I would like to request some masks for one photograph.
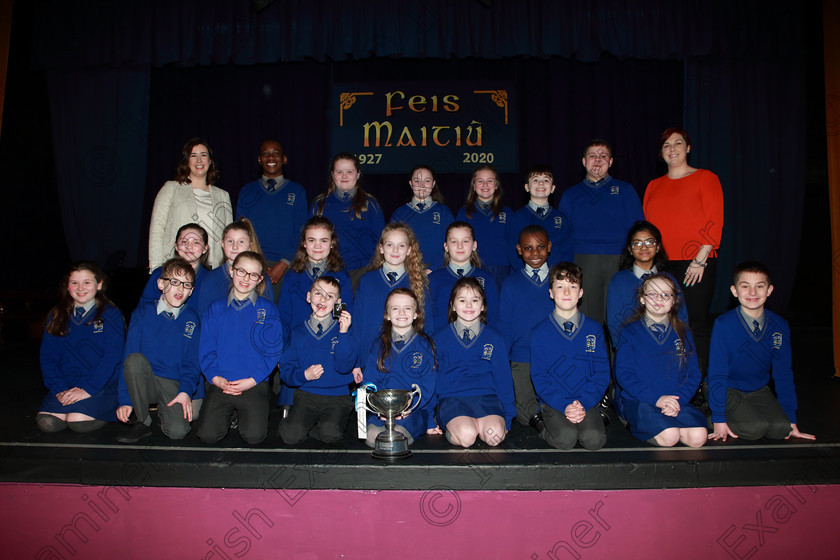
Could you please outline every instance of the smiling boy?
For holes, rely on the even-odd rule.
[[[540,402],[545,425],[539,436],[557,449],[571,450],[578,441],[588,450],[599,450],[606,442],[605,428],[597,407],[611,381],[603,330],[600,324],[578,312],[578,303],[583,295],[583,271],[577,264],[560,262],[549,271],[550,287],[549,294],[554,303],[554,311],[533,329],[531,336],[531,378]]]
[[[766,437],[772,439],[787,439],[791,437],[814,440],[815,436],[798,431],[796,420],[797,401],[791,364],[790,330],[787,321],[764,307],[773,290],[768,270],[762,263],[749,261],[736,266],[731,292],[739,301],[739,307],[722,315],[715,321],[712,333],[709,360],[709,400],[714,428],[708,439],[726,439],[731,436],[754,440]],[[768,385],[772,376],[775,395]]]

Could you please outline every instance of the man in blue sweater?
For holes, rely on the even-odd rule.
[[[815,436],[798,431],[796,420],[797,402],[791,362],[790,330],[787,321],[778,315],[763,308],[773,290],[768,269],[761,263],[747,261],[736,266],[731,292],[738,300],[741,306],[722,315],[715,321],[711,338],[708,379],[711,411],[714,430],[708,437],[713,440],[740,437],[750,441],[766,437],[773,439],[787,439],[791,437],[814,440]],[[775,396],[768,385],[772,376]]]
[[[583,291],[588,295],[581,300],[581,313],[601,323],[605,321],[605,304],[610,280],[617,270],[627,233],[636,221],[644,219],[641,202],[633,186],[609,176],[609,168],[613,165],[612,149],[607,141],[595,138],[585,147],[582,162],[587,174],[583,181],[565,191],[559,203],[559,209],[571,221],[571,236],[575,261],[585,272]]]
[[[171,439],[183,439],[190,430],[190,423],[199,413],[193,410],[195,404],[200,407],[200,400],[194,401],[201,376],[198,360],[199,330],[199,318],[196,312],[185,304],[192,291],[195,275],[193,267],[182,258],[176,257],[165,262],[157,285],[161,295],[158,301],[141,303],[132,315],[124,351],[124,373],[119,380],[117,418],[123,422],[128,422],[130,414],[134,412],[136,420],[131,427],[117,438],[122,443],[134,443],[152,434],[149,405],[157,402],[162,432]]]
[[[276,304],[280,294],[281,279],[295,255],[297,248],[301,228],[308,218],[308,211],[306,194],[302,186],[285,178],[283,174],[283,167],[288,161],[281,144],[274,140],[267,140],[261,144],[258,160],[263,173],[261,178],[245,185],[240,192],[237,204],[236,219],[247,217],[253,224],[268,265],[267,272],[270,278],[273,291],[273,298]]]

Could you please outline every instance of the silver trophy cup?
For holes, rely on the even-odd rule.
[[[422,397],[420,388],[414,383],[411,390],[387,389],[367,393],[366,400],[366,409],[375,414],[385,417],[385,430],[376,437],[374,449],[371,456],[378,459],[393,460],[405,458],[411,456],[407,437],[400,432],[395,430],[395,417],[408,414],[415,410],[420,403]]]

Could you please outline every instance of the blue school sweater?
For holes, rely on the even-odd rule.
[[[273,301],[258,295],[254,304],[249,301],[242,309],[238,309],[233,302],[229,303],[227,298],[214,301],[202,318],[199,352],[201,369],[206,379],[212,383],[213,376],[221,376],[229,381],[233,381],[253,377],[257,383],[264,381],[271,373],[278,362],[285,348],[284,341],[284,329]]]
[[[428,276],[434,317],[434,324],[438,326],[446,325],[448,321],[449,302],[452,290],[459,277],[449,266],[445,266],[434,271]],[[494,326],[498,325],[499,309],[499,291],[495,281],[489,272],[472,266],[471,271],[464,276],[476,278],[483,287],[485,292],[487,316],[487,323]]]
[[[97,306],[92,307],[79,323],[72,316],[69,320],[69,328],[66,336],[54,336],[44,331],[40,352],[40,361],[44,384],[51,395],[76,387],[83,389],[93,397],[108,387],[116,392],[117,379],[121,372],[125,333],[125,327],[122,315],[117,308],[107,305],[99,319],[93,320],[97,312]]]
[[[769,310],[764,310],[764,327],[757,338],[753,333],[753,327],[747,323],[739,307],[718,317],[714,324],[711,336],[708,373],[709,399],[713,422],[726,422],[725,411],[728,387],[747,393],[755,391],[767,385],[772,377],[777,398],[791,423],[796,423],[797,400],[791,363],[792,359],[789,325],[785,319]]]
[[[399,350],[392,342],[391,353],[385,363],[386,372],[378,371],[376,364],[381,343],[377,341],[366,355],[367,359],[364,376],[364,383],[373,383],[379,390],[388,389],[403,389],[410,390],[412,384],[417,384],[421,391],[421,403],[406,419],[396,421],[397,424],[404,426],[415,439],[423,435],[428,428],[434,426],[433,413],[436,400],[437,372],[434,367],[434,352],[424,337],[415,333]],[[375,414],[368,414],[368,423],[380,426],[385,424]]]
[[[203,274],[202,283],[202,287],[197,298],[194,293],[189,299],[189,303],[198,314],[200,318],[215,300],[227,297],[232,284],[229,265],[226,262],[214,269]]]
[[[306,295],[310,290],[315,279],[309,268],[300,273],[289,268],[283,278],[281,294],[277,304],[278,311],[288,333],[293,327],[307,320],[312,312],[310,304],[306,300]],[[326,271],[320,276],[329,276],[338,280],[341,288],[341,301],[346,303],[348,312],[353,313],[354,295],[351,281],[347,273],[342,271]]]
[[[677,395],[682,406],[688,404],[696,392],[702,378],[696,353],[696,348],[691,334],[687,333],[692,352],[682,369],[678,369],[677,340],[682,345],[671,325],[667,331],[664,339],[661,343],[645,324],[643,318],[623,326],[615,360],[616,380],[618,384],[617,392],[625,398],[629,398],[655,406],[658,399],[664,395]]]
[[[642,284],[642,280],[636,277],[631,268],[618,271],[612,278],[609,285],[606,307],[607,319],[607,324],[613,346],[618,344],[621,328],[624,323],[638,308],[640,303],[636,296],[638,288]],[[688,314],[680,284],[668,272],[659,272],[669,277],[677,288],[677,292],[682,303],[678,311],[678,316],[684,323],[688,324]]]
[[[282,380],[287,386],[300,388],[313,394],[339,396],[349,394],[348,385],[353,382],[352,371],[359,358],[358,346],[350,333],[339,333],[339,321],[334,321],[329,328],[319,336],[312,329],[307,319],[292,330],[290,345],[280,361],[279,372]],[[319,363],[325,370],[318,380],[305,380],[305,369]]]
[[[537,325],[532,331],[530,372],[535,390],[540,400],[559,412],[564,413],[567,406],[578,400],[586,411],[595,406],[601,401],[610,381],[610,369],[603,329],[593,320],[581,314],[579,324],[571,335],[567,335],[562,326],[562,320],[552,311],[549,316]]]
[[[390,222],[401,222],[407,224],[412,230],[418,242],[426,267],[435,270],[443,266],[445,237],[446,229],[455,220],[447,205],[432,201],[423,211],[419,211],[409,203],[399,207],[393,212]]]
[[[392,290],[399,287],[410,289],[410,283],[407,271],[395,283],[390,284],[381,267],[363,275],[359,283],[354,303],[354,312],[352,329],[363,357],[370,350],[371,346],[378,337],[384,320],[385,304],[387,297]],[[433,332],[434,326],[434,320],[430,294],[427,291],[424,306],[425,316],[424,331]]]
[[[498,216],[494,216],[491,210],[482,208],[478,201],[471,218],[467,217],[465,208],[461,208],[456,216],[456,221],[464,221],[470,224],[474,230],[475,240],[478,245],[477,250],[485,266],[509,266],[509,253],[511,249],[509,245],[508,222],[513,217],[513,212],[509,207],[505,206]]]
[[[574,249],[571,238],[571,223],[567,216],[557,209],[550,207],[542,218],[527,204],[509,218],[508,231],[509,262],[512,275],[522,267],[522,259],[517,253],[516,249],[522,229],[530,225],[539,225],[547,231],[552,247],[551,252],[547,260],[549,267],[561,262],[574,262]]]
[[[585,180],[563,192],[558,209],[567,216],[571,222],[571,235],[574,253],[581,254],[615,255],[622,254],[628,231],[636,221],[644,219],[641,202],[635,189],[628,183],[610,177],[594,186]]]
[[[547,274],[541,283],[535,282],[526,272],[523,267],[506,279],[502,287],[500,299],[499,328],[503,335],[510,354],[509,358],[511,362],[530,363],[531,334],[532,329],[546,317],[554,308],[553,300],[550,299],[549,292],[550,283]]]
[[[285,259],[291,262],[294,258],[300,238],[300,232],[308,217],[306,193],[300,184],[286,180],[281,188],[270,193],[263,187],[262,180],[258,179],[245,185],[241,190],[237,201],[236,220],[246,217],[252,222],[258,237],[262,251],[268,260],[277,261]]]
[[[162,294],[157,285],[157,280],[161,278],[162,267],[157,267],[151,273],[140,299],[138,303],[138,307],[144,303],[153,302],[156,304]],[[200,298],[201,288],[204,281],[210,271],[201,266],[197,269],[192,293],[190,295],[189,300],[195,307]]]
[[[437,397],[463,397],[489,395],[495,395],[504,407],[506,426],[510,430],[511,421],[516,415],[513,382],[506,344],[500,332],[484,324],[479,334],[466,344],[455,330],[454,323],[450,323],[435,332],[434,338],[439,364],[437,388]]]
[[[372,197],[368,199],[368,210],[362,213],[361,219],[357,218],[354,213],[350,211],[352,199],[346,201],[338,197],[340,191],[336,191],[326,198],[323,213],[334,225],[339,239],[340,253],[344,261],[347,270],[351,271],[368,266],[374,254],[381,233],[385,226],[383,213],[377,201]],[[313,202],[310,215],[316,215],[318,204]]]
[[[200,380],[203,388],[198,356],[200,333],[200,321],[197,312],[186,306],[182,307],[176,319],[170,319],[157,312],[157,303],[145,303],[136,309],[132,314],[125,345],[124,356],[137,352],[147,358],[156,376],[179,381],[179,392],[183,392],[195,399]],[[119,381],[119,406],[132,405],[123,369]]]

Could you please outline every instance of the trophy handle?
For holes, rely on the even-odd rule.
[[[364,403],[364,408],[368,411],[378,416],[384,416],[386,414],[376,409],[376,407],[370,403],[370,397],[372,393],[368,392],[365,399]]]
[[[417,399],[411,407],[402,413],[403,416],[407,415],[414,411],[420,403],[422,398],[421,390],[417,384],[412,384],[412,389],[410,394],[413,401],[416,394]]]

